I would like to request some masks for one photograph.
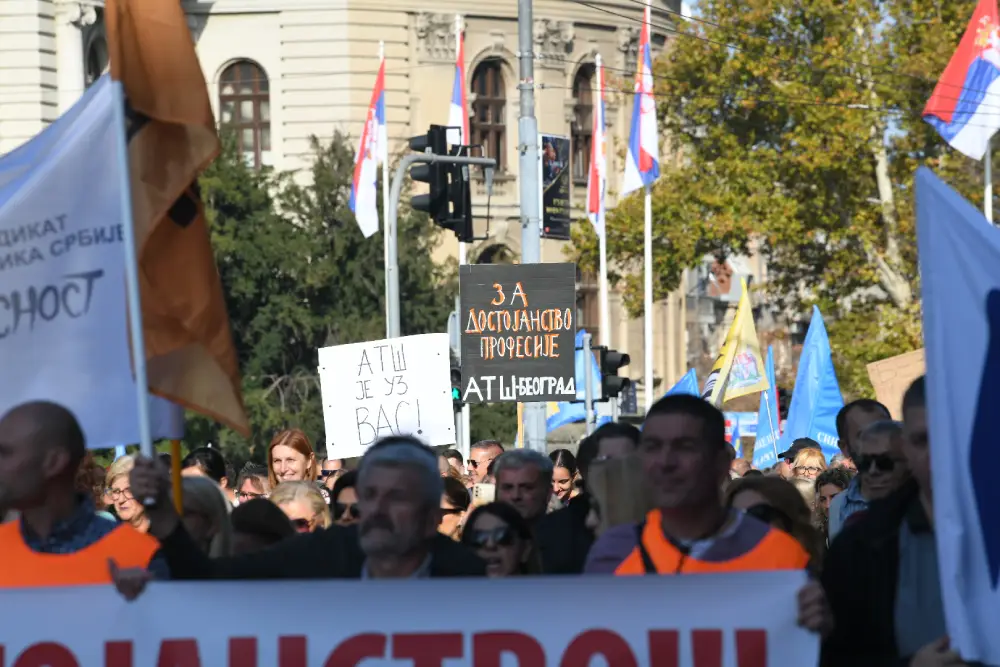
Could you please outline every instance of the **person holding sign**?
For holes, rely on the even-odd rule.
[[[613,527],[602,534],[589,553],[585,572],[613,574],[619,576],[790,570],[804,570],[809,562],[808,554],[793,537],[745,513],[724,507],[720,491],[730,471],[730,448],[725,438],[725,419],[721,411],[702,399],[687,395],[667,395],[653,405],[645,419],[638,451],[655,508],[640,523]],[[809,581],[798,595],[799,622],[805,628],[826,634],[832,630],[832,618],[823,589],[818,582]]]

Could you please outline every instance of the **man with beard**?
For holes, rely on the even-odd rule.
[[[485,564],[471,550],[437,533],[443,484],[438,469],[436,453],[412,437],[388,437],[369,448],[359,465],[357,490],[360,519],[356,526],[334,526],[287,540],[265,550],[236,557],[209,559],[194,543],[170,503],[168,474],[155,461],[139,458],[130,478],[133,492],[136,498],[155,498],[155,506],[147,508],[151,533],[161,539],[161,553],[166,560],[173,579],[431,578],[455,576],[485,576]],[[142,590],[143,580],[132,572],[126,578],[130,585],[118,588],[129,598]]]

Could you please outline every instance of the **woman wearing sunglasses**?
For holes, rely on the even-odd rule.
[[[280,483],[269,496],[269,500],[282,509],[297,532],[302,533],[311,533],[318,529],[330,527],[332,521],[329,507],[315,484],[311,482],[301,481]]]
[[[517,575],[537,574],[541,572],[540,562],[534,543],[529,525],[514,508],[504,503],[494,502],[479,507],[470,514],[462,533],[461,543],[474,549],[479,557],[486,561],[486,572],[488,577],[503,577]]]
[[[818,574],[825,552],[825,540],[813,524],[811,512],[803,497],[794,485],[776,476],[753,476],[735,479],[726,490],[726,504],[789,534],[797,540],[810,556],[809,570]]]
[[[444,486],[441,502],[441,519],[438,530],[442,534],[456,541],[460,539],[464,519],[470,504],[470,494],[464,483],[456,477],[447,476],[443,478]]]
[[[355,489],[357,478],[357,471],[349,471],[340,476],[336,481],[330,494],[330,507],[334,523],[341,526],[348,526],[358,522],[360,514],[358,508],[358,499]]]

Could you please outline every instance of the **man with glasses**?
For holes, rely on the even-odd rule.
[[[853,439],[851,449],[858,473],[846,490],[832,500],[829,513],[829,536],[831,541],[841,532],[847,523],[854,520],[867,510],[872,501],[887,497],[902,486],[909,478],[909,468],[903,455],[903,427],[901,423],[889,420],[884,420],[869,424]]]
[[[343,459],[324,459],[318,472],[320,482],[328,491],[332,491],[335,483],[340,476],[347,472],[347,470]]]
[[[504,447],[499,441],[493,440],[483,440],[473,444],[470,449],[470,458],[467,462],[467,468],[471,484],[483,483],[488,473],[489,466],[492,461],[504,453]]]
[[[270,492],[267,467],[251,463],[247,463],[241,471],[238,478],[236,489],[237,503],[244,503],[256,499],[266,499]]]

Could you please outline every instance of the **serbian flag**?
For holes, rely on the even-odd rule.
[[[622,194],[650,186],[659,176],[658,136],[653,86],[650,28],[651,11],[648,4],[645,8],[639,44],[633,113],[626,157],[626,166]]]
[[[990,140],[1000,126],[1000,31],[997,24],[997,0],[980,0],[958,48],[940,78],[923,112],[924,119],[934,127],[948,144],[968,157],[979,160],[984,157]]]
[[[461,30],[461,19],[456,16],[456,50],[457,54],[452,95],[449,110],[448,127],[460,128],[460,130],[448,130],[447,137],[448,143],[454,145],[468,145],[470,136],[466,86],[465,87],[466,76],[464,46],[464,36]]]
[[[604,71],[599,55],[596,60],[595,70],[595,78],[597,90],[597,100],[593,107],[592,141],[587,190],[587,214],[595,229],[596,233],[600,236],[604,236],[605,212],[605,199],[607,180],[604,90],[605,86]]]
[[[377,176],[379,161],[385,166],[387,162],[387,142],[385,100],[385,63],[383,54],[377,75],[362,134],[359,143],[356,158],[349,204],[361,231],[365,238],[371,237],[379,228],[379,222],[377,206]]]

